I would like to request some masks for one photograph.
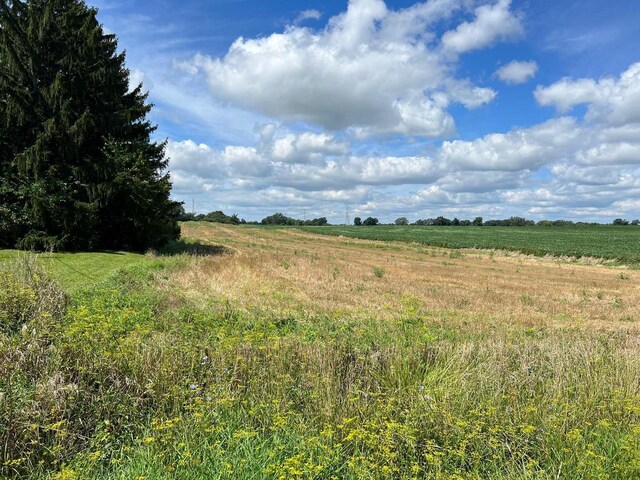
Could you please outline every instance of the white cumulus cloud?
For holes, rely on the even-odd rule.
[[[455,133],[455,122],[446,109],[453,103],[459,103],[468,108],[477,108],[492,101],[496,94],[492,89],[474,85],[468,80],[455,78],[455,60],[438,46],[433,25],[464,6],[465,0],[433,0],[402,10],[390,10],[382,0],[351,0],[345,12],[330,19],[324,29],[318,30],[290,25],[284,32],[253,39],[237,38],[223,58],[199,55],[180,65],[185,72],[204,75],[213,95],[222,101],[284,121],[309,123],[333,130],[351,129],[362,135],[392,133],[432,137],[444,137]],[[510,36],[519,30],[519,20],[509,12],[509,2],[502,0],[495,4],[477,8],[473,29],[483,38],[475,41],[475,45],[486,44]],[[444,35],[450,45],[453,41],[454,31]],[[469,27],[463,25],[458,28],[465,32]]]
[[[460,141],[444,142],[440,150],[440,158],[445,162],[467,170],[491,170],[502,171],[533,170],[545,164],[561,158],[567,148],[575,142],[578,133],[575,120],[569,117],[556,119],[525,129],[515,129],[510,132],[493,134],[471,141]]]
[[[640,121],[640,68],[640,62],[631,65],[619,78],[606,77],[599,80],[589,79],[580,79],[576,80],[565,78],[547,87],[538,86],[535,91],[535,98],[541,106],[555,106],[560,112],[565,112],[577,105],[588,104],[587,118],[594,121],[606,123],[613,125],[624,125]]]
[[[403,215],[413,219],[440,215],[493,218],[514,215],[540,217],[598,217],[623,214],[637,208],[640,184],[640,62],[616,77],[565,79],[535,89],[535,98],[540,106],[553,106],[562,114],[541,123],[483,135],[475,139],[434,142],[409,137],[442,138],[456,134],[453,103],[475,110],[495,100],[497,92],[455,74],[460,54],[522,35],[523,27],[509,0],[430,0],[396,11],[380,0],[351,0],[346,11],[328,20],[324,29],[303,28],[297,22],[318,17],[310,11],[282,32],[259,38],[238,38],[222,58],[198,55],[181,65],[185,85],[209,83],[212,103],[249,115],[244,125],[256,137],[253,145],[248,137],[216,143],[216,147],[191,141],[169,142],[167,149],[176,197],[188,201],[192,195],[215,207],[258,218],[282,209],[293,217],[305,211],[339,221],[344,215],[344,203],[352,205],[353,214],[375,215],[387,221]],[[518,84],[531,80],[539,70],[535,61],[512,61],[499,68],[494,75],[505,83]],[[203,117],[208,107],[199,98],[191,101]],[[585,117],[570,112],[576,105],[586,105]],[[372,143],[371,135],[398,134]],[[174,101],[187,104],[190,90]],[[440,37],[445,25],[454,25]]]
[[[520,84],[526,82],[535,76],[538,70],[538,64],[534,61],[529,61],[525,62],[521,61],[513,61],[503,66],[496,71],[496,75],[503,81],[510,84]]]
[[[334,137],[326,133],[320,134],[305,132],[297,135],[291,133],[279,138],[275,139],[269,148],[272,160],[290,163],[311,163],[324,162],[328,156],[335,155],[345,155],[349,150],[349,145],[343,142],[337,142]]]
[[[482,5],[476,8],[474,21],[461,23],[456,29],[446,32],[442,39],[443,46],[447,49],[455,52],[462,53],[487,47],[499,40],[515,38],[523,34],[523,29],[520,19],[510,11],[511,0],[500,0],[492,5]]]

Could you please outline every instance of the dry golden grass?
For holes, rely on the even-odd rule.
[[[267,229],[188,223],[182,226],[185,237],[209,244],[223,245],[232,251],[231,255],[203,257],[197,263],[171,273],[170,283],[177,283],[185,293],[200,296],[214,295],[252,308],[259,306],[273,310],[301,309],[313,313],[334,313],[360,317],[395,318],[411,309],[449,321],[473,321],[479,326],[499,322],[535,327],[562,326],[634,330],[638,328],[640,297],[640,273],[626,269],[546,258],[529,257],[512,253],[469,250],[451,250],[404,243],[379,242],[320,236],[293,229]]]

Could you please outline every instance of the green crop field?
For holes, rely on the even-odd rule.
[[[587,227],[433,227],[411,226],[388,226],[360,227],[332,226],[330,227],[301,227],[305,231],[322,234],[371,240],[413,242],[440,247],[457,248],[503,249],[541,256],[548,255],[578,257],[592,257],[616,260],[628,263],[640,263],[640,228],[607,226]]]

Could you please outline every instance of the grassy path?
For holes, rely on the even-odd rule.
[[[38,261],[46,270],[49,274],[56,278],[66,291],[72,291],[89,286],[101,280],[107,275],[117,269],[146,260],[145,255],[127,252],[82,252],[80,253],[47,253],[37,254]],[[11,250],[0,250],[0,264],[19,260],[21,256],[34,254]]]

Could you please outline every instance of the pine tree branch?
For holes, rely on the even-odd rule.
[[[14,47],[14,43],[23,47],[31,58],[35,58],[35,50],[32,46],[25,31],[19,25],[15,19],[15,15],[7,5],[7,0],[2,0],[0,3],[0,12],[3,18],[19,41],[17,42],[11,42],[8,29],[5,32],[5,43],[10,54],[17,67],[21,70],[24,75],[30,79],[34,91],[37,91],[38,83],[33,71],[23,64],[18,53]]]

